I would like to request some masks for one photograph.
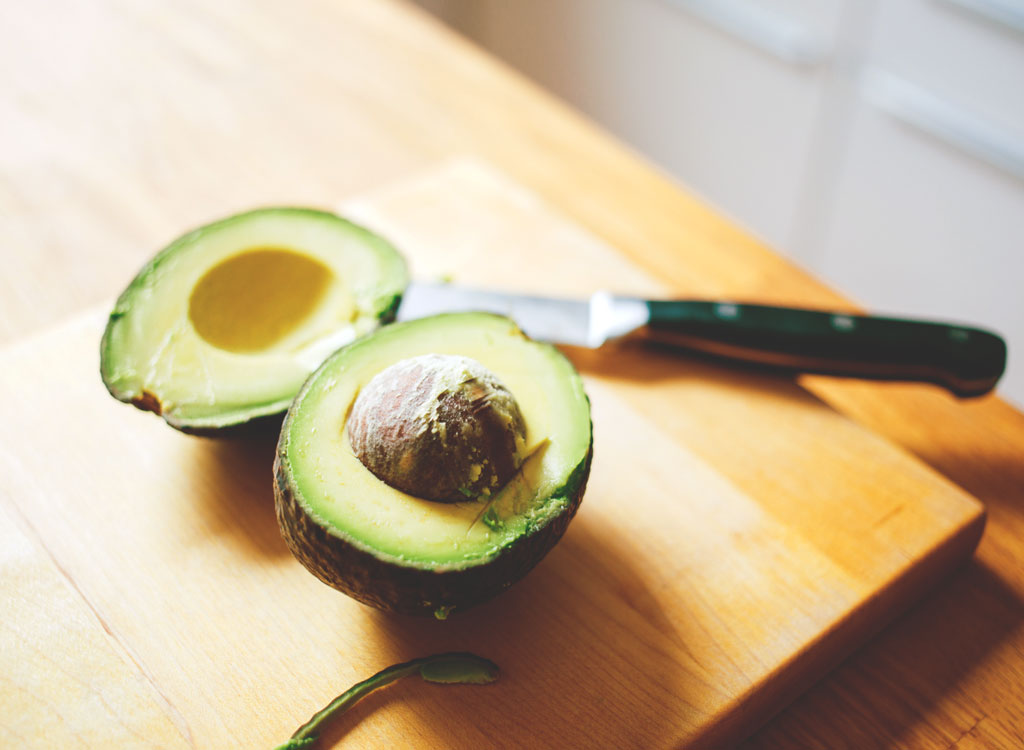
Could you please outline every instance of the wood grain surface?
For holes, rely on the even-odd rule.
[[[102,624],[78,644],[71,630],[56,663],[66,675],[103,632],[110,634],[150,709],[155,689],[168,706],[163,727],[146,727],[139,744],[186,740],[198,747],[268,747],[341,687],[390,664],[441,650],[471,650],[505,665],[508,677],[493,689],[416,692],[346,728],[343,745],[482,747],[710,747],[739,740],[824,673],[973,551],[985,523],[980,505],[937,473],[829,408],[788,379],[730,370],[681,356],[626,346],[600,352],[572,351],[593,405],[596,459],[583,509],[549,562],[507,596],[449,622],[381,615],[314,581],[284,550],[272,515],[269,475],[274,431],[252,440],[218,441],[179,435],[155,418],[112,401],[95,375],[103,313],[87,316],[19,346],[0,360],[0,389],[21,395],[0,407],[7,453],[0,470],[8,500]],[[454,282],[580,295],[610,286],[635,295],[662,296],[664,287],[602,242],[552,212],[542,201],[483,164],[461,161],[345,204],[344,212],[385,234],[407,255],[414,278],[451,277]],[[32,744],[55,741],[51,712],[61,684],[40,683],[35,658],[6,663],[6,692],[26,696],[12,731]],[[67,742],[82,742],[91,700],[70,700],[60,715]],[[26,642],[60,623],[54,612],[29,609],[12,633]],[[92,690],[102,695],[125,682],[92,675]],[[141,715],[125,695],[117,718]],[[24,598],[18,580],[4,589],[16,602]]]
[[[399,180],[454,155],[480,155],[620,252],[671,293],[838,307],[856,307],[778,257],[568,110],[435,23],[401,3],[363,0],[311,0],[291,5],[226,0],[217,4],[55,0],[45,4],[6,3],[1,7],[0,176],[0,341],[13,342],[117,293],[147,257],[185,228],[251,206],[281,203],[324,205]],[[1020,747],[1024,739],[1024,416],[996,398],[963,404],[927,387],[845,383],[809,377],[801,384],[856,422],[894,442],[984,502],[990,521],[975,560],[747,741],[749,747]],[[126,746],[150,732],[182,738],[164,746],[199,744],[159,689],[153,668],[140,669],[122,634],[52,553],[58,551],[14,504],[9,483],[0,485],[3,508],[3,575],[24,593],[5,601],[3,658],[34,663],[16,691],[5,693],[0,745],[18,742],[24,708],[49,700],[51,746]],[[276,532],[258,510],[232,517],[232,507],[213,504],[198,507],[220,543],[273,569]],[[273,710],[245,668],[276,656],[230,651],[237,664],[211,686],[190,686],[200,695],[227,685],[245,694],[250,718]],[[17,424],[5,419],[2,449],[5,466],[38,466],[42,459],[26,454],[19,438],[33,424],[32,409],[19,403]],[[36,434],[66,430],[89,445],[119,438],[83,423],[88,413],[32,428]],[[88,352],[88,336],[81,321],[17,345],[3,356],[8,364],[68,332]],[[206,542],[188,534],[180,555],[193,575],[174,582],[187,595],[204,585],[195,553]],[[229,449],[215,462],[225,475],[258,494],[259,478],[245,476],[244,463]],[[370,704],[357,718],[410,701],[432,699],[410,684]],[[51,462],[33,483],[86,470]],[[333,663],[313,676],[335,685],[356,673],[332,670]],[[146,456],[134,470],[159,477],[169,468]],[[258,632],[262,624],[231,622],[229,601],[209,615]],[[69,720],[64,707],[89,700],[95,711]],[[218,723],[216,708],[190,698],[210,727]],[[76,415],[78,406],[56,392],[46,394],[38,412],[52,399]],[[201,661],[217,646],[187,643]],[[161,655],[158,666],[174,674],[173,658]],[[625,399],[632,414],[654,407]],[[313,706],[286,704],[282,711],[303,713]],[[77,492],[72,499],[85,507],[94,499]],[[216,494],[217,482],[198,490],[198,495]],[[188,514],[170,528],[188,531]],[[65,360],[55,356],[52,373],[59,374]],[[72,553],[91,541],[74,537]],[[56,698],[40,686],[60,686]],[[100,547],[80,554],[114,554]],[[153,419],[144,429],[165,428]]]

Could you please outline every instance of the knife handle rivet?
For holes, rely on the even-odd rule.
[[[949,336],[953,341],[962,343],[967,341],[970,336],[969,332],[961,328],[954,327],[949,329]]]
[[[720,303],[715,306],[716,315],[721,318],[727,318],[731,319],[739,316],[739,309],[737,305],[729,303]]]
[[[847,315],[834,315],[832,318],[832,324],[835,329],[839,331],[848,331],[853,330],[855,326],[855,322],[853,318]]]

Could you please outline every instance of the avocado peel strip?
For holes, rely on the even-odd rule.
[[[311,747],[319,737],[320,730],[325,723],[339,716],[369,694],[404,677],[419,674],[422,679],[428,682],[443,684],[487,684],[495,682],[499,676],[499,668],[494,662],[471,653],[461,652],[449,652],[419,658],[389,667],[358,683],[337,697],[297,730],[288,741],[276,747],[275,750],[298,750]]]

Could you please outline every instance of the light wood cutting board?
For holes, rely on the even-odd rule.
[[[438,651],[470,650],[499,662],[503,679],[492,687],[438,686],[408,680],[368,699],[328,733],[342,747],[656,748],[727,745],[753,729],[837,663],[973,550],[985,524],[981,505],[916,460],[840,415],[785,378],[731,370],[695,359],[629,347],[598,353],[571,350],[593,404],[596,455],[585,502],[563,541],[527,578],[495,601],[444,622],[383,615],[320,584],[290,556],[275,528],[271,483],[274,433],[223,442],[186,436],[106,396],[97,372],[102,310],[0,353],[0,579],[5,601],[0,640],[0,746],[272,748],[340,690],[392,663]],[[563,295],[584,295],[600,288],[656,297],[673,293],[607,246],[486,166],[462,161],[341,207],[343,211],[387,234],[408,256],[415,276]]]

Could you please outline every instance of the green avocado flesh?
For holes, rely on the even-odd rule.
[[[287,415],[280,438],[275,470],[276,507],[284,537],[299,560],[324,581],[365,602],[385,609],[414,613],[446,614],[491,597],[525,574],[557,542],[579,505],[589,471],[592,448],[590,408],[578,373],[556,348],[527,339],[509,319],[484,313],[456,313],[386,326],[337,352],[308,380]],[[427,354],[456,355],[476,360],[497,377],[516,399],[526,430],[521,466],[505,486],[461,502],[436,502],[407,494],[378,479],[353,453],[345,425],[359,392],[375,375],[396,362]]]
[[[230,217],[183,235],[148,263],[120,296],[109,319],[101,346],[101,374],[109,392],[118,399],[162,415],[170,425],[186,430],[213,431],[284,411],[307,377],[332,352],[392,318],[407,281],[406,265],[396,250],[382,238],[338,216],[307,208],[268,208]]]

